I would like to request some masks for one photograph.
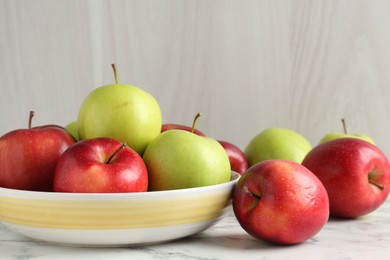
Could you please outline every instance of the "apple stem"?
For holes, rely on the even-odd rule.
[[[28,123],[28,128],[31,129],[32,125],[32,120],[34,116],[35,112],[34,111],[30,111]]]
[[[198,112],[195,117],[193,121],[192,128],[191,127],[191,132],[194,133],[195,131],[195,126],[198,119],[201,115],[201,114],[202,113]]]
[[[341,120],[342,122],[344,134],[348,134],[348,133],[345,120],[343,117]]]
[[[115,83],[118,84],[118,79],[117,72],[115,64],[111,64],[111,65],[113,69],[115,79]]]
[[[247,186],[244,186],[243,188],[244,192],[249,194],[251,196],[259,200],[261,199],[261,195],[259,195],[255,194],[250,191],[249,190]]]
[[[384,190],[384,185],[380,184],[377,183],[370,179],[369,178],[369,183],[375,186],[381,190]]]
[[[110,164],[113,159],[117,154],[117,153],[127,146],[126,143],[122,143],[122,145],[111,155],[107,161],[107,164]]]

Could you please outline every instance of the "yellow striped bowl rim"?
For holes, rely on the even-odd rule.
[[[232,190],[239,177],[237,173],[232,172],[232,178],[230,182],[209,186],[178,190],[132,193],[103,193],[99,194],[42,192],[28,191],[0,188],[0,220],[6,223],[37,228],[63,229],[70,230],[119,230],[123,229],[164,227],[217,219],[222,215],[224,209],[230,202]]]

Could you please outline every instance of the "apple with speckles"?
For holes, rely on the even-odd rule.
[[[28,128],[17,129],[7,133],[0,137],[0,187],[25,190],[42,191],[52,191],[52,187],[54,171],[58,160],[62,153],[76,142],[72,135],[63,127],[56,125],[45,125],[32,127],[32,120],[34,115],[34,111],[30,111]]]
[[[229,159],[222,145],[216,140],[212,138],[195,134],[194,131],[188,131],[180,129],[174,129],[164,132],[159,135],[149,144],[143,156],[149,175],[149,191],[156,191],[190,188],[220,184],[230,181],[231,172]],[[192,129],[195,129],[195,123],[201,114],[199,113],[195,116]]]
[[[83,140],[79,141],[64,152],[59,159],[54,173],[53,190],[57,192],[92,193],[108,193],[131,192],[143,192],[147,191],[148,185],[148,175],[146,167],[142,158],[136,151],[115,139],[102,137]]]
[[[363,140],[355,138],[338,138],[318,145],[311,150],[303,160],[302,165],[310,170],[321,180],[328,192],[330,203],[330,214],[335,217],[352,218],[363,216],[377,209],[387,198],[390,191],[390,165],[388,160],[384,153],[375,145]]]
[[[306,154],[310,151],[312,147],[310,142],[302,135],[290,129],[277,127],[272,127],[264,130],[251,139],[244,151],[245,154],[248,160],[248,165],[251,166],[255,164],[266,160],[277,159],[295,161],[293,162],[301,163]]]
[[[255,238],[277,244],[288,245],[304,242],[315,235],[321,230],[328,220],[329,216],[329,202],[327,192],[324,186],[318,178],[308,169],[296,162],[285,160],[268,160],[256,164],[250,167],[241,177],[235,187],[232,200],[234,213],[238,221],[244,230]]]
[[[157,100],[149,93],[139,88],[129,84],[119,84],[115,64],[112,64],[115,78],[115,84],[104,85],[95,89],[88,94],[83,101],[80,107],[77,120],[77,131],[79,140],[101,137],[110,137],[125,143],[134,150],[138,152],[141,156],[148,145],[161,131],[162,121],[162,114]]]

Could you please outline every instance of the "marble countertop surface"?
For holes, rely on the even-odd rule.
[[[13,232],[0,223],[0,260],[23,260],[32,259],[36,260],[79,259],[86,260],[90,259],[97,260],[116,259],[200,259],[204,260],[219,259],[257,259],[289,259],[328,259],[388,259],[390,255],[390,198],[379,209],[361,218],[349,220],[331,219],[320,232],[312,238],[301,244],[290,246],[280,246],[269,244],[263,241],[252,238],[239,225],[232,212],[206,231],[191,237],[164,244],[136,247],[110,248],[82,248],[53,245],[44,242],[36,241]]]

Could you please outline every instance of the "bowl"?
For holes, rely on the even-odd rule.
[[[57,244],[88,247],[99,246],[126,246],[162,243],[190,236],[203,231],[214,224],[223,217],[230,206],[232,193],[235,184],[240,176],[238,173],[232,172],[230,181],[222,184],[185,189],[132,193],[74,193],[40,192],[0,188],[0,221],[8,228],[34,239]]]

